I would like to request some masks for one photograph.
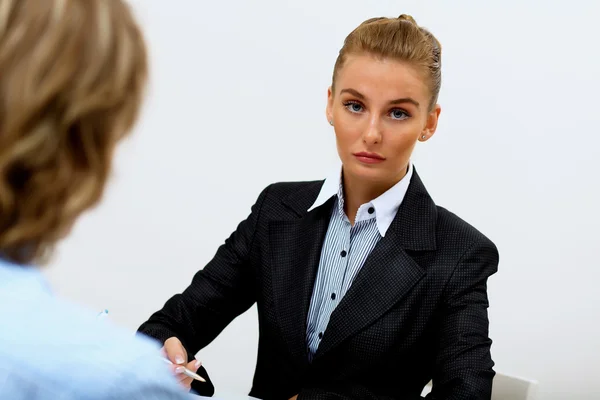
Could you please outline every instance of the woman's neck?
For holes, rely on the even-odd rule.
[[[367,182],[363,179],[354,177],[350,174],[343,172],[342,176],[344,195],[344,210],[352,225],[354,225],[356,215],[360,206],[375,199],[387,191],[402,179],[406,175],[406,171],[395,179],[389,182],[375,182],[371,181]]]

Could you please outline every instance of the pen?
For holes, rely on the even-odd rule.
[[[204,378],[197,374],[182,366],[178,366],[183,370],[180,372],[187,376],[197,380],[201,382],[206,382]],[[173,363],[169,360],[167,358],[161,357],[163,361],[164,361],[169,364],[173,365]]]

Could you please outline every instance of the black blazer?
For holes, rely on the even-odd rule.
[[[259,320],[259,338],[257,364],[250,395],[264,399],[287,399],[298,393],[300,399],[419,399],[423,388],[431,378],[435,386],[427,399],[490,399],[494,374],[488,334],[488,301],[486,287],[488,277],[497,271],[498,253],[494,244],[481,233],[449,211],[435,205],[415,171],[405,197],[390,228],[371,253],[352,285],[333,313],[313,362],[308,363],[306,338],[307,314],[322,246],[332,210],[333,198],[320,208],[307,212],[319,193],[323,181],[272,184],[261,193],[248,218],[243,221],[219,249],[213,259],[195,275],[191,284],[182,294],[175,295],[138,330],[163,342],[171,336],[178,336],[191,356],[207,345],[236,317],[257,303]],[[194,383],[193,388],[203,394],[213,395],[212,384]]]

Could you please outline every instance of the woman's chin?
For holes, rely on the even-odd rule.
[[[379,165],[367,165],[360,163],[355,162],[348,166],[344,165],[344,170],[355,178],[367,181],[386,181],[386,171]]]

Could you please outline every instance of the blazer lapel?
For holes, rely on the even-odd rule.
[[[410,186],[391,226],[369,256],[346,294],[332,314],[329,323],[314,359],[314,362],[329,351],[379,318],[399,301],[427,274],[410,256],[406,251],[426,251],[435,249],[435,224],[437,217],[436,207],[415,171]]]
[[[271,254],[272,272],[272,283],[275,305],[278,315],[283,335],[292,353],[296,357],[296,361],[303,365],[308,365],[308,358],[306,342],[307,316],[314,283],[319,264],[321,251],[330,218],[334,198],[309,213],[305,213],[311,203],[291,196],[287,204],[298,214],[299,218],[281,221],[271,221],[269,225],[269,246]],[[318,190],[310,198],[314,201]]]
[[[349,337],[377,319],[407,294],[410,290],[425,274],[424,270],[412,260],[398,244],[396,235],[390,232],[376,246],[369,256],[346,294],[332,314],[322,341],[315,356],[315,360]]]

